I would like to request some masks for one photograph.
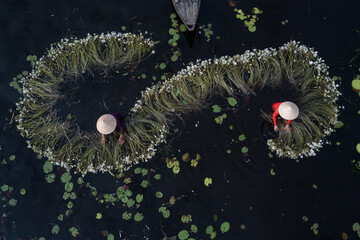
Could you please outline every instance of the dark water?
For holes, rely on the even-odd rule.
[[[203,35],[199,38],[197,33],[192,49],[182,35],[178,43],[182,53],[180,60],[175,63],[170,62],[171,50],[167,42],[170,37],[168,30],[171,25],[169,16],[173,11],[170,1],[110,1],[9,1],[0,2],[0,105],[1,113],[0,158],[8,159],[10,155],[16,155],[16,160],[0,167],[0,183],[14,186],[14,196],[18,201],[16,207],[3,207],[3,213],[11,213],[3,220],[6,230],[1,230],[1,239],[37,239],[41,236],[51,239],[72,239],[68,229],[74,225],[80,230],[77,239],[106,239],[100,232],[106,230],[120,240],[119,230],[126,239],[163,239],[164,233],[169,237],[176,235],[181,229],[190,229],[189,224],[184,224],[179,220],[183,214],[192,214],[192,224],[198,225],[199,233],[189,235],[196,239],[210,239],[205,233],[206,226],[212,225],[217,232],[216,239],[341,239],[342,233],[346,233],[349,239],[357,239],[357,233],[352,230],[353,223],[360,222],[360,175],[354,171],[353,159],[358,161],[360,157],[355,148],[360,139],[359,116],[357,112],[360,108],[359,98],[351,89],[351,81],[360,65],[357,61],[351,67],[348,63],[359,45],[360,16],[358,12],[360,5],[359,1],[258,1],[236,2],[236,7],[247,11],[256,6],[264,11],[256,25],[257,31],[251,34],[235,16],[233,9],[227,1],[202,1],[199,21],[200,25],[212,23],[214,33],[209,44]],[[52,185],[46,182],[42,167],[44,160],[38,160],[9,121],[19,94],[8,86],[13,77],[24,70],[31,70],[25,57],[31,54],[40,57],[48,46],[66,36],[85,37],[87,33],[99,33],[109,31],[121,31],[121,26],[126,26],[130,32],[150,32],[154,40],[159,40],[155,54],[139,65],[134,75],[145,73],[149,76],[145,80],[133,79],[115,74],[105,80],[99,76],[94,79],[87,77],[70,101],[72,106],[64,104],[60,114],[76,116],[80,126],[85,129],[91,129],[99,115],[109,111],[126,114],[142,90],[153,83],[150,76],[155,75],[159,80],[161,73],[152,67],[157,63],[169,61],[167,72],[173,74],[191,61],[241,53],[252,48],[278,47],[290,40],[295,40],[314,48],[330,67],[330,75],[342,77],[342,96],[338,104],[346,106],[339,118],[346,124],[330,137],[331,145],[326,145],[316,156],[296,162],[288,159],[269,158],[266,144],[260,133],[262,121],[259,110],[270,111],[272,102],[293,98],[286,89],[275,93],[267,89],[256,95],[243,100],[239,95],[238,112],[227,111],[228,117],[221,126],[213,120],[216,116],[210,108],[184,116],[184,122],[176,121],[174,127],[180,131],[169,139],[170,145],[165,148],[150,162],[140,166],[154,169],[163,176],[160,181],[151,180],[151,187],[144,189],[140,187],[131,189],[144,194],[144,200],[139,210],[145,217],[141,223],[122,220],[123,208],[97,203],[87,189],[76,186],[76,197],[73,215],[61,222],[56,217],[67,210],[66,203],[62,198],[64,187],[59,178]],[[176,156],[179,160],[184,152],[189,152],[192,156],[198,153],[202,158],[196,168],[181,161],[179,175],[174,175],[164,162],[164,156]],[[88,175],[84,182],[89,182],[102,193],[115,191],[119,184],[116,179],[108,175]],[[171,207],[171,217],[165,220],[156,210],[172,196],[184,196]],[[230,232],[224,234],[220,232],[219,225],[226,220],[231,224]],[[242,133],[248,136],[244,144],[232,142]],[[213,98],[210,103],[226,106],[226,99]],[[58,235],[51,234],[52,224],[59,224],[60,230]],[[205,177],[211,177],[214,183],[206,188],[203,183]],[[241,147],[245,144],[249,149],[249,155],[241,155]],[[320,233],[316,236],[310,228],[316,222]],[[163,200],[153,197],[158,190],[164,194]],[[97,211],[104,215],[100,221],[95,218]],[[25,196],[18,194],[21,188],[27,189]],[[135,185],[142,181],[135,177]],[[270,169],[274,169],[275,175],[270,175]],[[281,24],[285,19],[289,19],[286,25]],[[62,173],[60,169],[55,171],[58,176]],[[229,130],[229,125],[233,125],[235,130]],[[241,224],[246,226],[245,231],[240,228]],[[309,221],[303,221],[303,216],[307,217]],[[231,155],[225,152],[231,148]],[[212,218],[217,214],[217,222]]]

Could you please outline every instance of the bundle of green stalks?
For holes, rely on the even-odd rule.
[[[101,144],[97,133],[82,132],[76,125],[69,122],[60,122],[52,108],[59,96],[58,84],[71,76],[75,79],[83,73],[95,69],[104,69],[105,72],[120,67],[124,64],[138,64],[146,53],[150,51],[154,43],[139,36],[128,34],[132,40],[92,38],[85,43],[74,48],[56,48],[60,53],[52,59],[52,53],[35,66],[35,73],[24,79],[24,99],[19,104],[19,128],[24,136],[30,139],[29,144],[34,150],[46,156],[56,164],[69,168],[75,167],[77,172],[84,174],[88,172],[106,171],[112,174],[116,171],[123,171],[141,161],[146,161],[156,154],[156,146],[165,141],[173,120],[192,111],[199,111],[207,106],[206,102],[214,95],[233,96],[239,93],[243,95],[255,94],[266,86],[277,88],[287,84],[298,93],[297,104],[301,114],[292,124],[292,131],[288,133],[284,131],[284,125],[279,123],[280,137],[267,141],[271,151],[275,151],[279,157],[297,158],[304,156],[312,156],[322,145],[324,138],[333,131],[332,125],[336,123],[338,108],[336,101],[340,94],[334,81],[328,77],[327,67],[313,50],[294,42],[289,42],[277,50],[271,49],[247,51],[241,55],[229,56],[190,63],[187,67],[168,79],[142,91],[142,96],[131,110],[130,116],[126,119],[125,126],[127,130],[125,134],[126,141],[124,145],[118,145],[117,140],[120,133],[112,134],[109,144]],[[272,115],[262,114],[265,119],[272,122]]]
[[[90,171],[95,172],[97,170],[110,172],[114,169],[122,169],[125,165],[121,163],[121,159],[131,152],[132,140],[136,141],[136,138],[127,137],[128,144],[121,147],[117,141],[120,133],[117,132],[111,136],[109,144],[102,144],[99,140],[98,132],[82,132],[74,121],[61,121],[54,106],[61,96],[60,89],[62,84],[67,81],[77,81],[86,72],[100,71],[105,74],[124,66],[130,66],[135,67],[153,48],[154,42],[139,35],[128,33],[123,34],[113,32],[108,34],[90,35],[83,39],[64,39],[60,42],[52,45],[45,55],[36,62],[32,72],[21,80],[23,87],[23,98],[17,103],[19,114],[16,118],[22,135],[28,138],[28,147],[34,148],[34,151],[47,157],[55,164],[69,169],[75,167],[77,172],[86,173]]]

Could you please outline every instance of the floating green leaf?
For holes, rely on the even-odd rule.
[[[21,196],[22,195],[25,195],[26,193],[26,191],[23,187],[20,191]]]
[[[159,180],[161,179],[161,175],[159,174],[155,174],[154,177],[154,179]]]
[[[53,166],[51,162],[49,161],[45,161],[44,166],[43,164],[43,169],[44,173],[47,173],[45,174],[52,172],[53,170]]]
[[[145,188],[148,186],[148,181],[147,180],[143,180],[141,183],[141,185],[144,189]]]
[[[144,168],[143,168],[141,172],[143,176],[147,175],[148,174],[148,170]]]
[[[178,60],[178,56],[177,55],[173,55],[172,57],[171,55],[171,60],[172,62],[176,62]]]
[[[79,233],[77,228],[75,227],[71,227],[70,229],[69,227],[69,232],[71,232],[72,236],[76,237]]]
[[[9,186],[5,184],[1,186],[1,190],[4,192],[9,190]]]
[[[77,197],[75,192],[71,192],[70,195],[70,199],[74,200],[75,198],[76,200],[76,196]]]
[[[204,185],[208,187],[211,183],[212,185],[212,179],[208,177],[207,176],[204,180]]]
[[[180,35],[176,33],[176,34],[173,35],[173,39],[176,41],[179,40],[180,36]]]
[[[128,189],[125,190],[125,194],[127,197],[131,197],[132,195],[132,191]]]
[[[14,161],[16,157],[14,156],[16,155],[11,155],[9,158],[10,161]]]
[[[172,19],[176,18],[176,14],[174,13],[173,12],[170,16],[171,20]]]
[[[360,143],[358,143],[356,147],[356,149],[358,152],[359,154],[360,152]]]
[[[243,153],[247,153],[248,152],[248,148],[244,146],[243,148],[242,146],[241,152]]]
[[[61,182],[66,183],[70,181],[72,177],[70,173],[68,172],[66,172],[62,174],[61,178]]]
[[[141,194],[137,194],[136,199],[136,200],[139,204],[143,199],[143,195]]]
[[[69,201],[67,205],[68,209],[71,209],[74,205],[72,201]]]
[[[138,167],[134,169],[134,173],[136,174],[140,174],[142,172],[142,168]]]
[[[172,169],[174,174],[178,174],[180,171],[180,167],[178,166],[174,166],[173,169]]]
[[[17,204],[17,200],[12,198],[11,198],[8,203],[9,203],[9,206],[13,206],[12,207],[16,205]]]
[[[122,215],[122,218],[125,220],[130,220],[131,218],[131,213],[129,213],[125,211]]]
[[[218,113],[221,112],[221,107],[218,105],[214,105],[212,106],[213,110],[214,113]]]
[[[230,154],[231,153],[231,149],[227,149],[229,150],[226,150],[226,153]]]
[[[220,227],[221,232],[224,233],[229,231],[230,227],[230,226],[229,222],[223,222]]]
[[[239,141],[244,141],[246,138],[245,134],[241,134],[238,138]]]
[[[114,240],[115,239],[113,234],[110,234],[107,236],[107,240]]]
[[[46,181],[49,183],[53,183],[55,181],[56,175],[52,173],[51,174],[47,174],[46,177]]]
[[[64,192],[63,195],[63,199],[66,200],[70,197],[70,193],[68,192]]]
[[[96,215],[96,219],[101,219],[102,218],[102,214],[101,213],[97,213]]]
[[[67,192],[71,192],[73,188],[73,183],[71,182],[66,182],[65,185],[65,189]]]
[[[179,239],[182,240],[188,239],[189,235],[189,232],[186,230],[181,230],[178,234]]]
[[[133,199],[129,199],[127,202],[127,207],[130,208],[135,204],[135,201]]]
[[[143,219],[143,215],[141,213],[137,212],[134,217],[134,220],[137,222],[141,221]]]
[[[248,30],[251,32],[255,32],[256,30],[256,26],[250,25],[249,27],[248,25]]]
[[[270,173],[273,177],[275,174],[275,173],[273,169],[270,169]]]
[[[334,126],[334,128],[340,128],[345,124],[341,121],[338,121]]]
[[[82,183],[83,185],[84,181],[82,177],[78,177],[77,182],[80,186]]]
[[[185,25],[183,24],[181,24],[180,27],[179,27],[181,32],[185,32],[187,29]]]
[[[227,98],[229,105],[234,106],[237,104],[237,100],[235,98],[231,97]]]
[[[198,227],[196,225],[192,224],[191,226],[191,230],[193,233],[197,233],[198,231]]]
[[[54,225],[52,229],[52,234],[58,234],[59,232],[59,225]]]
[[[166,68],[166,63],[160,63],[159,68],[160,66],[161,71],[162,70]]]
[[[207,234],[211,234],[213,231],[213,226],[209,225],[208,227],[207,225],[206,232]]]
[[[162,193],[158,191],[158,192],[155,193],[155,196],[158,198],[162,198],[163,196],[163,194]]]
[[[169,29],[169,34],[172,35],[176,34],[176,29],[172,28]]]
[[[353,231],[360,232],[360,224],[357,222],[355,222],[352,227],[353,229]]]
[[[360,80],[359,79],[355,79],[353,80],[352,81],[352,88],[356,91],[360,91]]]

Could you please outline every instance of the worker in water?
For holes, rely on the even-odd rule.
[[[279,115],[286,120],[287,120],[287,123],[285,127],[285,129],[288,133],[291,130],[289,125],[291,121],[297,118],[299,114],[299,110],[296,104],[293,103],[289,101],[284,101],[286,102],[277,102],[272,105],[273,110],[275,110],[273,114],[274,130],[275,131],[279,131],[276,120],[277,115]]]
[[[102,137],[101,142],[104,143],[106,142],[106,138],[105,135],[112,133],[118,126],[120,129],[120,136],[118,140],[118,141],[121,145],[124,144],[124,134],[123,136],[124,131],[124,127],[121,121],[120,122],[120,117],[116,114],[113,113],[109,114],[105,114],[100,117],[97,121],[97,122],[96,126],[98,131],[101,133]]]

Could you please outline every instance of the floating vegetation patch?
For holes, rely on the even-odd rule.
[[[251,14],[249,14],[245,13],[242,9],[239,9],[235,8],[234,10],[236,13],[236,18],[241,19],[239,20],[244,21],[244,26],[247,27],[250,32],[255,32],[256,30],[255,22],[259,20],[258,15],[263,13],[264,12],[256,7],[255,7],[251,10]]]
[[[125,134],[126,142],[122,147],[117,142],[117,137],[115,133],[108,145],[101,144],[96,133],[84,133],[79,130],[73,121],[60,121],[52,107],[59,97],[58,84],[70,76],[75,78],[84,72],[100,66],[105,72],[126,64],[138,64],[144,55],[151,50],[155,43],[141,35],[113,33],[90,36],[84,39],[66,39],[55,45],[36,63],[32,72],[21,80],[24,98],[17,104],[19,113],[16,119],[22,136],[29,138],[28,144],[34,151],[47,157],[53,163],[69,169],[75,167],[77,172],[84,174],[88,172],[107,171],[111,173],[115,170],[122,171],[141,161],[147,161],[155,154],[157,146],[166,140],[171,122],[180,114],[192,111],[199,111],[207,106],[206,102],[212,95],[228,95],[228,101],[231,106],[238,104],[234,95],[239,92],[243,95],[253,94],[267,86],[277,88],[284,84],[290,84],[298,95],[296,102],[300,110],[299,117],[293,122],[291,133],[285,132],[283,123],[279,123],[279,137],[267,141],[271,151],[275,151],[279,157],[288,157],[296,159],[305,156],[312,156],[322,147],[325,137],[334,131],[332,127],[336,124],[339,108],[336,103],[340,93],[337,89],[338,85],[328,75],[328,68],[316,52],[294,41],[288,43],[276,50],[272,48],[248,51],[241,55],[227,56],[191,63],[172,77],[147,88],[131,110],[131,115],[125,123],[127,131]],[[169,159],[167,164],[176,175],[180,170],[178,162]],[[222,124],[227,115],[223,114],[214,119],[218,124]],[[272,123],[272,115],[264,113],[263,118]],[[247,153],[248,149],[244,146],[241,153]],[[222,109],[213,107],[214,112]],[[144,182],[141,186],[146,187],[148,183]]]
[[[151,52],[155,42],[142,36],[129,33],[120,33],[112,32],[107,34],[89,35],[82,39],[63,39],[58,43],[52,44],[45,55],[33,64],[32,72],[22,77],[20,81],[23,96],[17,104],[18,115],[16,119],[21,135],[28,138],[28,147],[48,158],[51,163],[67,168],[76,168],[77,172],[84,174],[88,172],[106,171],[111,172],[116,169],[121,171],[128,168],[133,161],[138,162],[139,158],[135,157],[141,152],[142,159],[149,158],[155,154],[153,147],[160,142],[161,137],[151,140],[155,132],[162,132],[166,131],[164,127],[148,129],[148,122],[144,119],[133,118],[125,124],[128,131],[125,134],[126,144],[122,146],[118,143],[116,134],[110,137],[109,144],[102,144],[98,139],[98,133],[81,131],[74,120],[70,119],[63,121],[59,118],[53,107],[60,97],[60,85],[67,81],[76,81],[83,73],[98,70],[107,73],[122,66],[136,66],[146,54]],[[54,182],[54,176],[50,172],[47,176],[47,182]],[[137,135],[143,132],[149,132],[148,138],[142,138]],[[144,152],[137,149],[150,141]],[[36,60],[31,56],[31,60]]]

